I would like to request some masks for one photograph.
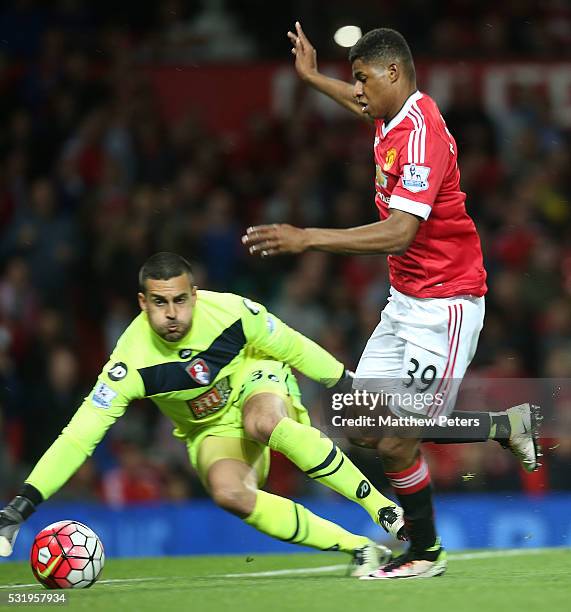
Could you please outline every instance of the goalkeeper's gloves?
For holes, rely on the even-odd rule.
[[[26,492],[30,491],[36,502],[36,504],[26,495],[20,494],[15,497],[9,504],[0,511],[0,557],[7,557],[12,554],[15,541],[21,526],[24,521],[35,511],[37,503],[41,502],[41,496],[37,490],[26,483],[22,490]]]

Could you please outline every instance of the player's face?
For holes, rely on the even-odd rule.
[[[395,91],[395,65],[385,66],[378,62],[368,63],[358,58],[352,63],[352,70],[355,81],[353,95],[362,109],[363,113],[375,119],[385,118],[391,113]]]
[[[160,337],[169,342],[176,342],[184,337],[188,332],[191,326],[193,310],[196,300],[196,287],[192,286],[188,274],[184,274],[165,280],[147,279],[145,285],[145,293],[138,293],[139,305],[146,312],[151,327]]]

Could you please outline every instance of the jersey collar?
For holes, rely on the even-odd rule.
[[[398,125],[408,114],[413,103],[420,99],[423,95],[420,91],[417,90],[409,96],[398,113],[391,120],[388,124],[383,123],[381,129],[382,136],[385,137],[389,131]]]

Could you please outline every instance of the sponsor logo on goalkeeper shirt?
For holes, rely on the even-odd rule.
[[[225,407],[231,392],[229,381],[227,376],[219,381],[213,388],[196,398],[187,402],[190,409],[196,419],[204,418],[211,415]]]

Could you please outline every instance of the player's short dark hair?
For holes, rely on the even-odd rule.
[[[144,293],[146,288],[145,283],[147,279],[160,280],[168,280],[186,273],[189,277],[191,285],[193,281],[192,267],[189,262],[184,258],[177,254],[169,252],[160,252],[153,255],[144,263],[139,272],[139,288]]]
[[[410,79],[415,79],[415,71],[414,62],[410,48],[406,40],[402,34],[395,30],[388,28],[379,28],[370,31],[360,38],[354,46],[350,49],[349,56],[349,60],[352,64],[355,60],[360,59],[364,62],[368,63],[377,61],[387,64],[391,62],[395,62],[400,64],[404,67],[406,75]]]

